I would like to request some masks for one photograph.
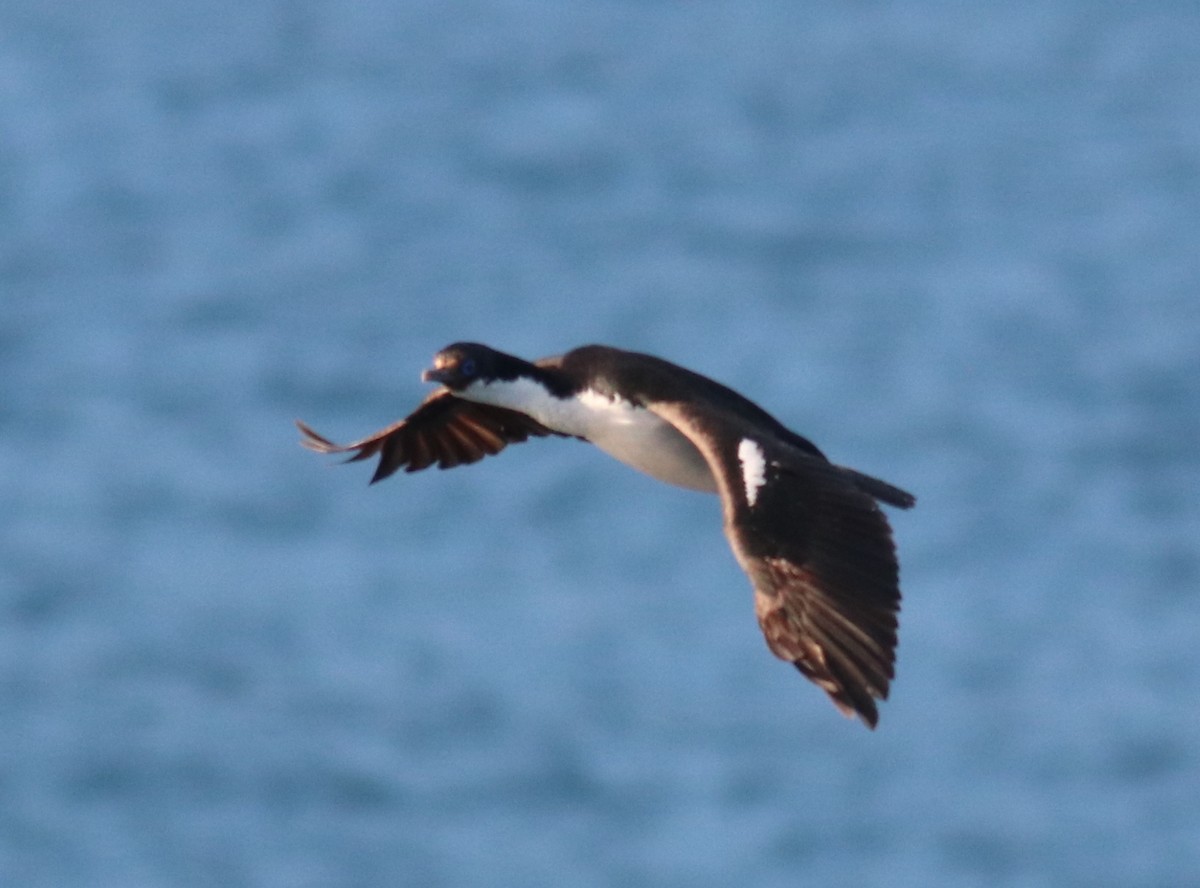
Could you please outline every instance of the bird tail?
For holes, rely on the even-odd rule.
[[[876,499],[886,504],[903,509],[908,509],[914,506],[917,498],[912,494],[879,479],[845,467],[839,467],[852,481],[859,489]]]

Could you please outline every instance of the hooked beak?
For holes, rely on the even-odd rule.
[[[445,384],[451,373],[448,369],[442,368],[431,368],[422,372],[421,376],[422,382],[435,382]]]

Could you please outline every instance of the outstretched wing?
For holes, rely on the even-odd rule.
[[[888,521],[873,498],[857,484],[853,473],[772,437],[764,438],[734,414],[696,411],[684,402],[654,404],[650,408],[689,438],[706,459],[716,479],[723,504],[725,531],[735,555],[753,584],[757,617],[769,649],[826,691],[839,710],[874,727],[879,717],[875,701],[886,699],[893,678],[900,597],[897,557]]]
[[[430,394],[415,411],[404,419],[363,439],[344,445],[339,445],[320,435],[298,419],[295,423],[302,434],[302,445],[319,453],[352,453],[347,462],[367,459],[377,454],[381,457],[370,483],[382,480],[403,467],[408,473],[418,471],[435,464],[442,470],[476,462],[488,455],[497,454],[509,444],[523,442],[530,438],[557,434],[524,414],[503,408],[468,401],[455,397],[448,389],[441,389]]]

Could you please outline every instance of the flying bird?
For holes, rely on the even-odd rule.
[[[586,440],[620,461],[668,484],[720,495],[728,544],[753,585],[756,616],[769,649],[826,692],[840,711],[874,729],[878,720],[877,700],[886,700],[894,671],[900,598],[898,562],[889,524],[878,503],[906,509],[915,505],[915,496],[876,478],[830,462],[814,444],[788,428],[746,397],[702,375],[656,357],[594,344],[531,362],[477,343],[458,342],[439,351],[421,379],[440,384],[407,418],[351,444],[337,445],[297,420],[304,446],[321,453],[350,453],[349,462],[379,456],[372,484],[402,469],[411,473],[436,465],[442,470],[472,463],[532,437],[561,436]]]

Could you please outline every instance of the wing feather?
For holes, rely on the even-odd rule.
[[[509,409],[467,401],[456,397],[446,388],[431,393],[410,416],[371,435],[345,445],[338,444],[319,434],[301,421],[296,421],[303,446],[316,452],[328,454],[348,454],[347,462],[360,461],[379,455],[379,462],[370,483],[384,479],[402,468],[408,472],[420,471],[432,465],[445,469],[477,462],[486,456],[498,454],[509,444],[523,442],[531,438],[556,434],[526,415]]]
[[[689,438],[702,454],[716,477],[730,546],[754,586],[756,613],[769,649],[823,689],[842,713],[859,716],[872,729],[878,721],[877,700],[887,699],[894,668],[900,600],[898,563],[889,523],[870,492],[863,489],[860,474],[839,467],[776,436],[763,436],[760,430],[732,412],[698,410],[683,401],[649,405],[651,409]],[[758,446],[764,465],[747,473],[738,458],[739,443],[748,440]],[[895,489],[881,482],[881,494]]]

